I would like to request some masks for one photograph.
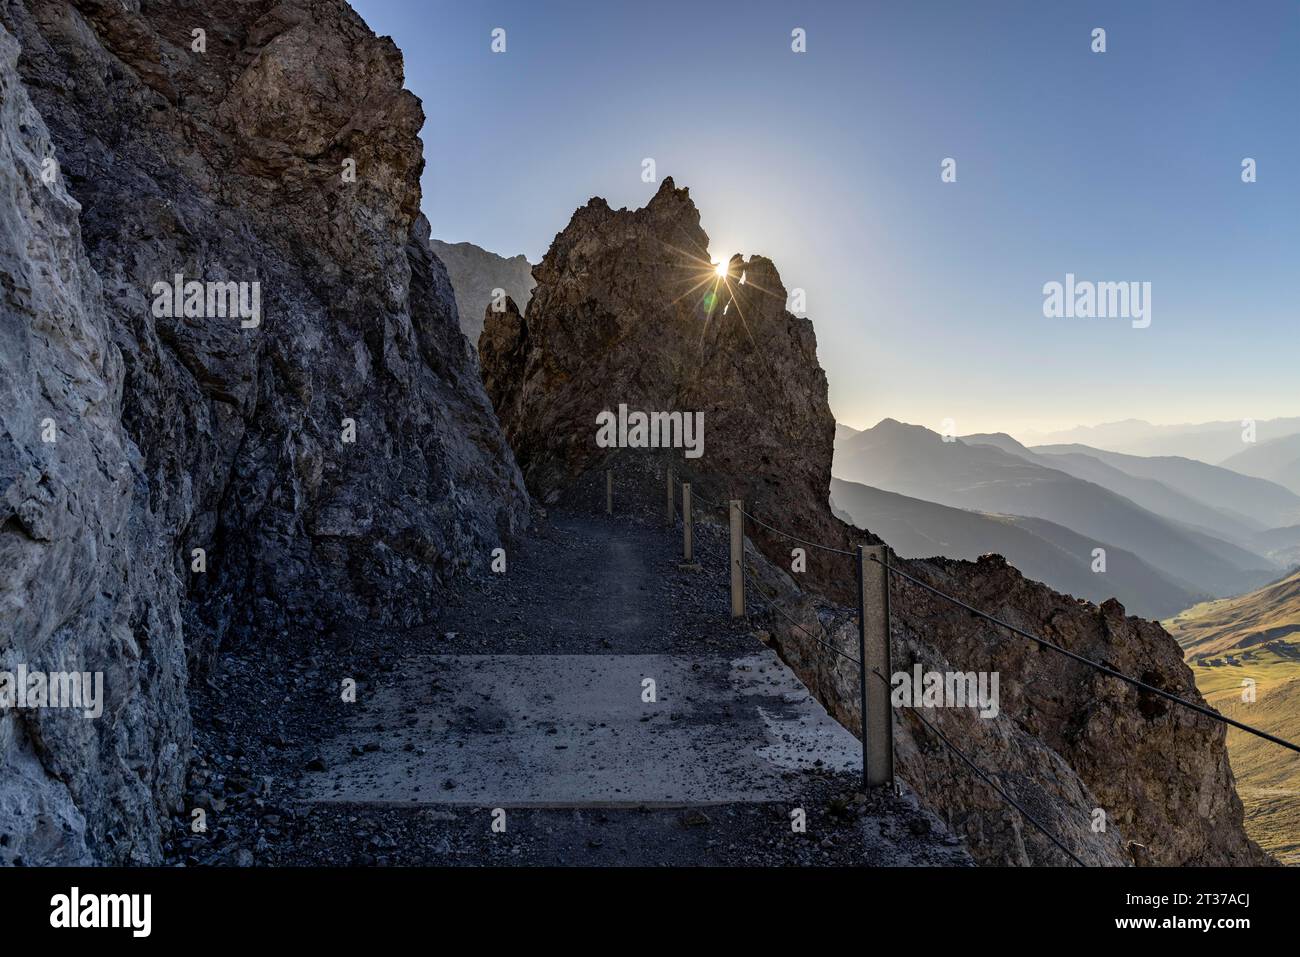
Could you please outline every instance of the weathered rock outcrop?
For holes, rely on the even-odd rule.
[[[484,381],[531,491],[544,501],[557,501],[572,478],[612,457],[596,444],[597,414],[626,405],[630,411],[703,413],[704,456],[687,460],[680,449],[664,456],[709,499],[740,498],[751,515],[797,528],[820,540],[847,540],[843,525],[831,517],[826,502],[835,425],[827,401],[827,380],[817,360],[813,324],[786,311],[787,291],[770,259],[731,257],[726,278],[719,277],[709,259],[708,240],[688,191],[667,178],[645,208],[613,211],[603,199],[593,199],[576,213],[533,272],[538,284],[525,314],[487,312],[479,348]],[[832,581],[831,568],[823,555],[809,555],[811,574]],[[763,540],[772,555],[780,551],[780,539]]]
[[[921,719],[934,725],[1088,864],[1237,865],[1266,863],[1267,858],[1247,836],[1225,745],[1224,726],[977,619],[900,577],[891,586],[893,672],[910,672],[918,662],[925,671],[998,673],[1000,714],[988,719],[962,708],[895,709],[897,772],[961,835],[979,861],[998,864],[1061,864],[1069,862],[1040,831],[1018,816]],[[1195,703],[1204,703],[1174,641],[1156,623],[1126,616],[1117,601],[1096,605],[1062,595],[1024,577],[997,555],[976,561],[891,559],[898,568],[1011,624]],[[848,728],[860,727],[857,670],[809,636],[856,656],[858,641],[855,612],[800,593],[787,574],[757,561],[754,585],[781,604],[803,630],[776,616],[768,625],[784,658]]]
[[[526,307],[535,283],[531,273],[532,267],[523,255],[503,257],[468,242],[451,243],[430,239],[431,250],[445,266],[455,294],[461,328],[471,345],[476,347],[483,328],[483,316],[494,300],[494,291],[499,289],[521,308]]]
[[[754,515],[810,540],[835,545],[878,542],[831,517],[827,500],[834,430],[810,322],[785,311],[786,290],[770,261],[759,257],[731,260],[727,282],[713,282],[698,214],[686,193],[667,180],[645,209],[613,211],[599,199],[579,210],[534,272],[538,283],[526,313],[488,314],[479,347],[485,382],[532,491],[557,501],[585,469],[648,452],[630,450],[615,457],[595,444],[596,413],[626,403],[630,409],[705,411],[705,456],[696,462],[672,459],[710,497],[741,497]],[[1088,862],[1119,864],[1257,863],[1264,858],[1245,835],[1221,726],[974,619],[970,614],[899,578],[893,585],[895,670],[996,671],[1000,679],[1000,715],[982,719],[969,709],[931,709],[923,714]],[[1022,628],[1193,701],[1201,701],[1175,642],[1156,624],[1125,616],[1117,602],[1096,607],[1027,580],[999,558],[977,562],[896,560],[900,568]],[[1064,863],[1061,853],[983,784],[910,711],[899,711],[898,771],[986,863]],[[750,523],[752,585],[780,603],[812,633],[855,656],[857,640],[852,612],[800,591],[787,573],[792,543]],[[859,727],[857,669],[775,615],[767,625],[783,656],[848,728]],[[850,558],[812,551],[800,584],[842,601],[851,592],[854,570]],[[1093,831],[1097,808],[1105,812],[1106,830]]]
[[[413,622],[437,605],[449,576],[487,553],[526,520],[527,497],[459,328],[450,282],[428,246],[428,226],[419,212],[422,108],[402,87],[402,58],[390,40],[377,38],[342,0],[162,2],[11,0],[0,7],[10,58],[19,40],[18,73],[46,127],[59,173],[51,188],[32,178],[31,157],[41,149],[37,121],[17,122],[26,100],[12,69],[5,77],[5,148],[17,157],[4,212],[4,435],[0,437],[0,541],[6,572],[0,651],[5,660],[85,662],[110,676],[103,723],[55,734],[51,718],[9,714],[0,719],[0,759],[31,783],[0,791],[4,860],[157,860],[161,814],[176,798],[186,759],[185,672],[206,665],[222,639],[272,642],[290,626],[330,630],[338,619]],[[217,315],[201,301],[188,315],[169,313],[156,284],[199,281],[260,284],[257,324]],[[48,416],[59,424],[59,443],[42,447],[39,422]]]

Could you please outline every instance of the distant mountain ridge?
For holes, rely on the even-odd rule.
[[[1043,582],[1058,591],[1101,603],[1114,596],[1129,613],[1149,618],[1172,616],[1200,600],[1198,594],[1178,584],[1130,552],[1089,539],[1069,529],[1043,519],[981,513],[945,506],[833,478],[831,484],[831,505],[842,519],[881,535],[899,555],[908,558],[943,557],[973,560],[990,553],[1000,554],[1027,577]],[[1099,545],[1107,549],[1107,573],[1093,573],[1091,550]]]
[[[1148,474],[1140,475],[1116,466],[1105,457],[1117,454],[1096,451],[1084,446],[1055,446],[1026,448],[1008,437],[975,435],[962,437],[968,444],[990,444],[1030,462],[1065,472],[1081,480],[1101,486],[1158,515],[1209,533],[1247,548],[1254,534],[1288,519],[1294,513],[1281,506],[1268,520],[1259,520],[1247,515],[1218,508],[1154,477],[1160,471],[1147,469]],[[1219,471],[1244,484],[1259,481],[1197,462],[1202,467]],[[1300,499],[1279,487],[1271,487],[1296,509],[1300,509]],[[1156,461],[1128,456],[1138,462]]]
[[[843,442],[849,441],[854,437],[861,434],[861,430],[856,429],[841,423],[837,422],[835,430],[834,441],[836,448]]]
[[[839,478],[956,508],[1045,519],[1087,537],[1128,550],[1188,591],[1224,596],[1250,590],[1277,576],[1277,564],[1244,548],[1152,512],[1110,489],[989,444],[947,441],[932,431],[888,419],[840,444],[835,455],[833,474]]]
[[[1154,425],[1143,420],[1130,419],[1093,426],[1083,426],[1056,432],[1024,432],[1021,437],[1027,446],[1082,444],[1095,448],[1143,456],[1182,456],[1213,464],[1220,463],[1244,448],[1242,420],[1236,420],[1170,425]],[[1300,434],[1300,416],[1256,421],[1256,438],[1261,443],[1289,435]]]
[[[1271,529],[1257,534],[1254,539],[1255,548],[1270,557],[1284,567],[1300,566],[1300,524],[1286,527]]]
[[[429,246],[446,267],[455,296],[461,328],[475,352],[482,329],[485,310],[493,302],[493,289],[500,289],[515,302],[521,312],[525,310],[535,284],[532,274],[532,266],[522,254],[506,258],[468,242],[450,243],[430,238]]]
[[[1217,466],[1180,456],[1145,457],[1110,452],[1081,445],[1034,446],[1030,451],[1036,454],[1051,457],[1078,454],[1087,455],[1134,477],[1151,479],[1227,514],[1249,519],[1270,528],[1300,523],[1300,495],[1281,484],[1235,470],[1226,464]]]
[[[1300,434],[1274,439],[1250,446],[1223,461],[1223,467],[1248,475],[1270,480],[1300,495]]]

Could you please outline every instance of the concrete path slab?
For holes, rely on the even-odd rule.
[[[419,657],[404,662],[394,686],[380,689],[358,705],[357,718],[323,753],[327,770],[308,775],[303,797],[310,801],[520,807],[668,806],[777,801],[798,794],[798,772],[815,766],[848,771],[861,766],[858,740],[833,720],[770,650],[740,658],[651,655],[468,655]],[[645,678],[655,681],[656,702],[642,701]]]

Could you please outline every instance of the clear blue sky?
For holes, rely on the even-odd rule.
[[[643,206],[657,186],[640,181],[643,156],[692,192],[716,257],[760,253],[773,258],[787,287],[804,287],[838,419],[862,427],[889,416],[937,428],[949,416],[963,432],[1062,427],[1130,417],[1172,422],[1300,415],[1300,2],[725,2],[443,2],[352,0],[376,32],[392,35],[405,54],[407,82],[426,110],[424,205],[437,237],[538,260],[577,207],[598,194],[615,206]],[[1152,282],[1152,325],[1142,331],[1121,320],[1044,318],[1042,286],[1069,272],[1081,279]],[[1239,164],[1247,155],[1258,161],[1258,183],[1242,184]],[[808,53],[790,52],[792,28],[807,29]],[[957,183],[940,183],[942,158],[957,159]],[[1092,28],[1106,28],[1108,52],[1090,52]],[[505,55],[488,49],[494,27],[508,31]]]

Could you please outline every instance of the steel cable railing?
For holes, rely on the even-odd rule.
[[[1082,861],[1045,825],[994,781],[990,775],[977,765],[936,726],[925,718],[916,707],[908,707],[922,723],[961,761],[996,793],[1047,838],[1053,844],[1079,866],[1085,866]],[[811,640],[862,668],[861,661],[813,634],[791,616],[774,600],[759,591],[758,595],[774,611]],[[889,683],[879,671],[872,668],[871,672],[889,688]],[[751,567],[750,571],[752,575],[755,570]]]
[[[743,509],[739,512],[756,524],[763,528],[803,545],[850,557],[856,557],[855,553],[851,551],[804,540],[765,523]]]
[[[1300,753],[1299,745],[1228,717],[1210,708],[1194,703],[1069,650],[1055,643],[1005,622],[946,593],[886,562],[873,558],[868,559],[883,565],[887,572],[903,578],[931,593],[977,616],[1047,648],[1062,654],[1080,663],[1196,712],[1257,736],[1262,739]],[[741,513],[766,528],[793,540],[800,541],[797,537],[759,521],[742,509]],[[830,546],[808,543],[828,551],[851,555],[855,554]]]
[[[692,495],[693,499],[698,499],[706,505],[724,512],[724,514],[728,512],[728,506],[712,501],[700,493],[692,486]]]
[[[891,573],[898,575],[929,592],[960,607],[976,616],[1034,642],[1040,646],[1061,654],[1103,673],[1126,682],[1140,689],[1181,705],[1191,710],[1242,730],[1293,751],[1300,752],[1300,746],[1281,738],[1228,717],[1210,708],[1202,706],[1111,668],[1003,621],[935,588],[927,583],[896,568],[886,562],[881,564]]]
[[[757,594],[768,606],[788,621],[791,625],[799,630],[812,640],[852,662],[861,669],[861,661],[813,634],[805,628],[783,609],[779,606],[775,600],[763,594],[761,590],[757,590]],[[751,567],[749,571],[752,575],[754,571]]]

